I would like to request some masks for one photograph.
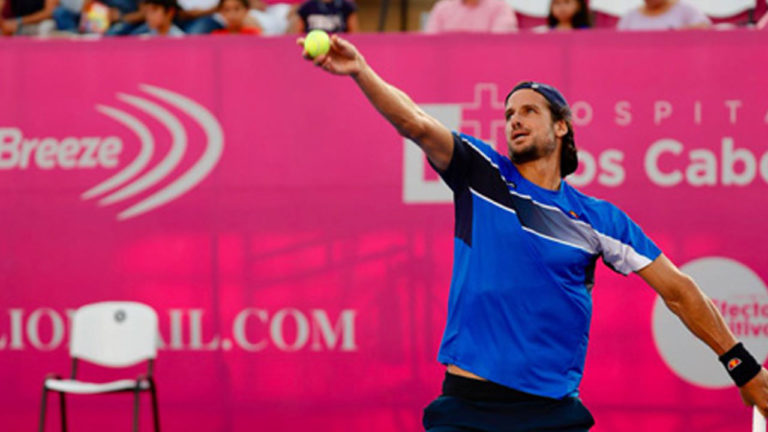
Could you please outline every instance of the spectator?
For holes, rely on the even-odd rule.
[[[216,14],[220,7],[218,0],[179,0],[180,9],[174,22],[186,34],[207,34],[224,28],[224,20],[220,15]]]
[[[349,33],[359,31],[359,27],[357,13],[357,8],[355,4],[348,0],[308,0],[300,6],[297,12],[298,17],[295,21],[297,27],[295,32],[302,33],[307,33],[313,30],[323,30],[330,33]]]
[[[9,8],[10,12],[10,17],[6,19],[0,17],[0,31],[4,36],[19,35],[37,36],[50,34],[55,28],[55,23],[53,20],[53,13],[58,5],[58,0],[10,0]],[[4,9],[6,0],[0,0],[0,11]]]
[[[175,25],[173,21],[179,9],[175,0],[143,0],[143,5],[145,9],[146,23],[149,30],[147,35],[174,36],[182,36],[185,34],[180,28]]]
[[[81,12],[83,8],[84,2],[83,0],[61,0],[59,4],[54,11],[52,17],[56,24],[56,29],[60,31],[70,32],[79,33],[79,28],[81,16]]]
[[[586,0],[552,0],[550,4],[550,10],[547,19],[547,24],[550,30],[565,30],[584,29],[592,27],[591,16]]]
[[[60,29],[65,31],[74,29],[67,28],[66,24],[76,20],[82,23],[82,15],[88,15],[88,11],[101,5],[107,6],[109,10],[108,15],[109,26],[105,34],[113,36],[127,35],[132,33],[135,29],[142,25],[145,19],[144,12],[139,6],[139,0],[105,0],[101,1],[89,0],[84,0],[81,14],[73,18],[65,17],[65,11],[57,10],[57,23]]]
[[[426,33],[458,32],[486,32],[497,33],[514,32],[518,30],[517,19],[514,11],[504,0],[440,0],[435,5],[429,15],[425,30]]]
[[[262,30],[262,35],[266,36],[281,35],[286,34],[289,29],[289,22],[291,14],[295,14],[292,5],[285,3],[276,3],[268,5],[262,0],[250,0],[250,8],[247,21],[257,24]]]
[[[248,0],[221,0],[219,4],[219,12],[225,20],[226,24],[225,28],[213,31],[214,34],[238,34],[259,35],[261,32],[261,28],[246,25],[246,19],[248,16],[249,5]]]
[[[644,0],[645,5],[631,11],[621,18],[617,27],[620,30],[668,30],[675,29],[708,28],[712,23],[706,15],[695,7],[681,0]]]

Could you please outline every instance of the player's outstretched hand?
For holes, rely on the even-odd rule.
[[[768,417],[768,371],[764,367],[760,373],[747,383],[740,388],[741,396],[746,405],[756,405],[764,417]]]
[[[331,73],[339,75],[354,75],[360,72],[365,66],[365,60],[354,45],[338,36],[333,34],[330,38],[330,48],[328,53],[312,58],[305,53],[304,57],[308,60],[312,61],[315,65]],[[304,37],[297,39],[297,44],[303,47],[304,43]]]

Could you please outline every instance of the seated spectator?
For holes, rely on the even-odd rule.
[[[711,26],[711,22],[705,14],[695,7],[681,0],[644,0],[645,5],[629,12],[621,18],[617,26],[618,30],[667,30],[678,29],[707,28]]]
[[[260,27],[250,26],[245,22],[248,15],[249,5],[248,0],[221,0],[219,6],[219,12],[225,20],[226,24],[225,28],[213,31],[214,34],[236,34],[259,35],[261,31]]]
[[[518,30],[517,20],[514,10],[504,0],[440,0],[435,5],[430,13],[425,29],[425,33],[460,32],[482,32],[499,33],[514,32]]]
[[[123,35],[127,35],[143,24],[144,20],[144,12],[140,9],[138,0],[84,0],[79,14],[72,11],[67,7],[57,9],[55,16],[58,29],[64,31],[82,31],[87,33],[95,31],[87,21],[89,15],[89,11],[97,10],[105,7],[108,11],[106,14],[106,30],[105,34],[113,36]]]
[[[10,0],[9,8],[10,16],[6,19],[0,17],[0,32],[6,36],[18,35],[37,36],[42,36],[50,34],[55,28],[55,23],[53,20],[53,13],[58,5],[58,0]],[[5,0],[0,0],[0,10],[5,9]]]
[[[208,34],[217,30],[223,29],[225,24],[223,18],[217,14],[219,7],[219,2],[216,0],[179,0],[180,8],[174,23],[187,34]]]
[[[290,4],[284,3],[277,3],[268,5],[262,0],[250,0],[250,10],[248,14],[247,22],[252,22],[262,29],[262,35],[266,36],[281,35],[286,34],[289,29],[289,23],[291,14],[295,12]]]
[[[547,19],[547,24],[550,30],[565,30],[584,29],[592,27],[591,20],[591,15],[586,0],[552,0],[550,4],[550,10]]]
[[[61,0],[59,4],[54,11],[52,17],[56,24],[56,29],[60,31],[78,33],[81,19],[81,12],[83,8],[84,0]]]
[[[175,0],[143,0],[143,5],[145,9],[146,23],[149,30],[146,34],[156,36],[182,36],[185,34],[180,28],[175,25],[173,21],[179,9]]]
[[[355,4],[348,0],[308,0],[300,6],[297,11],[298,19],[295,20],[296,26],[295,32],[300,33],[307,33],[313,30],[323,30],[330,33],[350,33],[359,31],[359,27],[357,15],[357,8]]]

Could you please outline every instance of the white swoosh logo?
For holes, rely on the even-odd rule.
[[[141,89],[172,105],[189,116],[197,122],[205,132],[208,142],[207,148],[199,160],[190,169],[168,186],[141,202],[120,213],[117,218],[122,220],[142,214],[166,203],[176,198],[195,186],[206,177],[218,162],[223,151],[223,132],[218,122],[212,114],[193,100],[161,88],[148,85],[140,85]]]
[[[205,133],[208,145],[199,160],[189,169],[168,185],[118,214],[117,219],[124,220],[138,216],[170,202],[187,192],[205,179],[218,162],[223,152],[224,137],[222,129],[218,121],[209,111],[192,99],[163,88],[142,84],[140,89],[184,113],[197,123]],[[169,111],[156,103],[140,97],[119,93],[117,98],[154,118],[167,127],[171,135],[171,149],[160,163],[136,180],[100,200],[99,205],[104,206],[113,204],[134,196],[157,184],[168,176],[180,163],[187,149],[187,133],[179,120]],[[120,172],[83,193],[82,199],[89,199],[107,192],[118,187],[143,170],[149,162],[154,151],[154,139],[148,128],[140,121],[127,113],[111,107],[98,105],[96,110],[110,117],[132,130],[139,137],[142,147],[136,159]]]
[[[96,110],[123,124],[138,136],[141,144],[141,149],[139,155],[127,166],[120,172],[82,194],[82,199],[89,199],[102,194],[119,186],[127,181],[143,170],[149,162],[154,151],[154,139],[148,128],[136,118],[120,110],[108,106],[98,105]]]

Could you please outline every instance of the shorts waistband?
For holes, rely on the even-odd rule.
[[[442,389],[443,396],[450,396],[475,401],[502,402],[511,402],[552,401],[555,399],[522,392],[502,385],[488,381],[483,381],[452,374],[446,371]]]

